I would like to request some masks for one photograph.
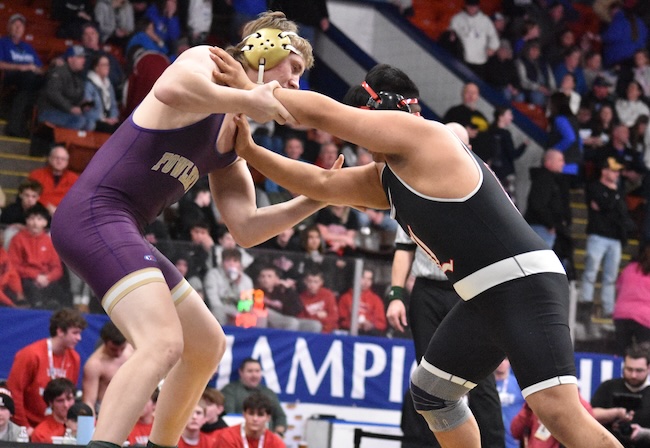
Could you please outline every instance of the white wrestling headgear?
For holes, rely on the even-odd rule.
[[[291,44],[290,36],[298,36],[295,32],[287,31],[281,31],[278,29],[264,28],[245,37],[242,51],[250,67],[258,70],[258,84],[263,84],[264,68],[270,69],[276,66],[292,52],[302,57],[302,53]]]

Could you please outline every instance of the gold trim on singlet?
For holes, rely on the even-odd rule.
[[[110,316],[112,310],[119,301],[129,293],[137,288],[146,284],[157,282],[166,283],[162,272],[156,268],[146,268],[134,272],[124,277],[109,289],[102,299],[101,303],[106,312]]]

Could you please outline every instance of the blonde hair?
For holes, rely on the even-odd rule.
[[[292,21],[288,20],[283,12],[277,11],[268,11],[259,14],[257,19],[249,22],[244,26],[242,33],[243,37],[249,36],[257,31],[265,28],[276,29],[283,31],[298,32],[298,26]],[[312,68],[314,63],[313,50],[311,44],[304,38],[297,35],[288,35],[292,46],[299,51],[304,61],[306,70]],[[246,67],[247,63],[242,49],[246,43],[243,39],[238,45],[227,47],[226,51],[244,66]]]

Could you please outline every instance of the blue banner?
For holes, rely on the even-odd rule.
[[[396,410],[401,409],[403,395],[409,384],[409,376],[415,364],[412,340],[304,333],[267,329],[244,329],[226,326],[228,349],[211,384],[218,388],[237,378],[237,370],[242,360],[248,357],[259,359],[263,367],[265,384],[277,393],[282,402],[302,402]],[[0,308],[0,378],[7,378],[16,351],[34,341],[47,337],[51,312]],[[588,399],[602,380],[620,376],[621,359],[608,355],[578,353],[575,358],[582,395]],[[101,315],[87,315],[89,326],[82,334],[82,341],[76,346],[83,364],[98,344],[100,330],[108,318]]]

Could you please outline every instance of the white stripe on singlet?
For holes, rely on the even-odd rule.
[[[193,289],[189,282],[184,278],[177,286],[173,288],[171,292],[173,301],[176,306],[180,304],[185,298],[189,296]]]
[[[433,375],[451,382],[465,387],[468,389],[472,389],[478,385],[470,381],[446,372],[436,367],[431,364],[423,357],[421,360],[420,365],[426,370]]]
[[[454,288],[463,300],[467,301],[490,288],[508,281],[540,273],[553,273],[566,274],[564,267],[556,255],[552,250],[538,250],[521,254],[496,262],[477,271],[454,283]]]
[[[132,273],[123,278],[114,285],[109,290],[104,296],[101,302],[103,307],[109,316],[114,307],[126,294],[143,285],[154,282],[165,282],[164,276],[160,270],[156,268],[145,268]]]
[[[525,399],[529,395],[536,392],[556,386],[566,384],[577,384],[577,377],[570,375],[564,375],[545,380],[522,389],[522,395]]]

